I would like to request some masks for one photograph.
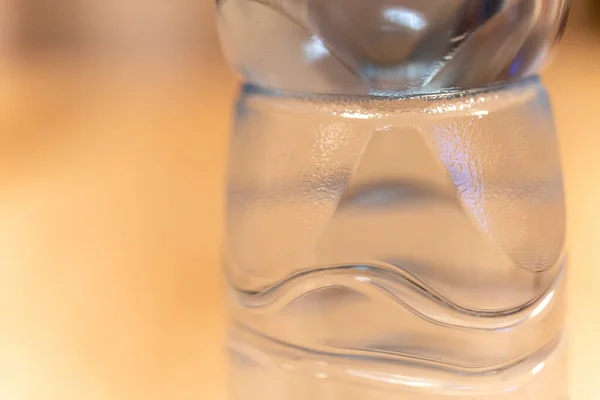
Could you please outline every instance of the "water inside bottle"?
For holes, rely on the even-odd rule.
[[[284,94],[249,86],[241,96],[231,145],[227,216],[226,269],[231,317],[230,352],[232,393],[235,400],[396,400],[484,400],[565,399],[564,290],[564,204],[559,157],[547,98],[537,79],[507,87],[452,95],[394,98],[371,96],[325,96]]]

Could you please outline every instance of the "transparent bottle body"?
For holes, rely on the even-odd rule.
[[[507,86],[449,94],[422,96],[327,95],[284,93],[246,85],[239,96],[230,147],[227,208],[226,271],[230,317],[230,383],[233,400],[363,400],[419,399],[566,400],[566,351],[564,333],[565,258],[564,253],[565,215],[560,163],[551,112],[545,91],[537,79],[531,78]]]

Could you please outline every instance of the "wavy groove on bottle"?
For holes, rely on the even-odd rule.
[[[417,277],[402,269],[383,262],[358,263],[349,265],[341,265],[310,268],[291,275],[271,286],[258,292],[245,290],[238,287],[230,281],[232,292],[241,306],[250,309],[257,309],[262,313],[272,313],[280,311],[290,304],[319,290],[324,290],[331,287],[346,287],[375,296],[383,296],[431,323],[454,328],[466,327],[471,330],[507,330],[536,317],[552,307],[556,291],[561,289],[559,285],[563,279],[564,261],[562,257],[554,268],[560,269],[556,279],[545,291],[525,303],[509,308],[494,310],[483,310],[466,307],[455,302]],[[425,307],[413,305],[415,296],[425,303]],[[443,318],[437,318],[433,315],[443,315]]]
[[[325,375],[330,379],[355,385],[390,387],[396,386],[411,389],[427,390],[428,396],[433,393],[475,396],[501,393],[526,384],[553,364],[564,362],[565,355],[563,351],[565,343],[562,333],[533,351],[501,364],[479,367],[466,367],[442,362],[438,360],[400,355],[388,356],[357,351],[335,352],[291,345],[242,326],[232,326],[232,340],[229,347],[232,357],[242,357],[262,369],[273,372],[278,371],[319,377]],[[359,367],[361,361],[368,365],[368,370]]]

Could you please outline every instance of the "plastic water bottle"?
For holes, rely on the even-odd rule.
[[[217,4],[221,34],[229,59],[245,81],[238,99],[230,149],[228,181],[226,264],[230,318],[229,348],[231,396],[237,400],[567,400],[564,324],[565,276],[565,217],[561,171],[554,126],[547,96],[535,73],[562,30],[566,13],[564,0],[449,0],[440,2],[409,0],[223,0]]]

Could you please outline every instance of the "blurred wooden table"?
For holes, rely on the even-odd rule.
[[[80,399],[196,399],[217,400],[226,399],[221,348],[224,321],[219,278],[223,175],[230,105],[235,92],[235,82],[221,64],[194,68],[124,63],[120,68],[63,63],[60,59],[39,64],[34,59],[0,68],[0,322],[0,397],[13,400]],[[600,399],[600,345],[596,337],[600,327],[600,187],[600,180],[594,177],[600,170],[600,117],[596,97],[600,90],[600,42],[581,36],[567,39],[546,78],[554,102],[563,153],[569,214],[570,246],[570,323],[573,400]]]

